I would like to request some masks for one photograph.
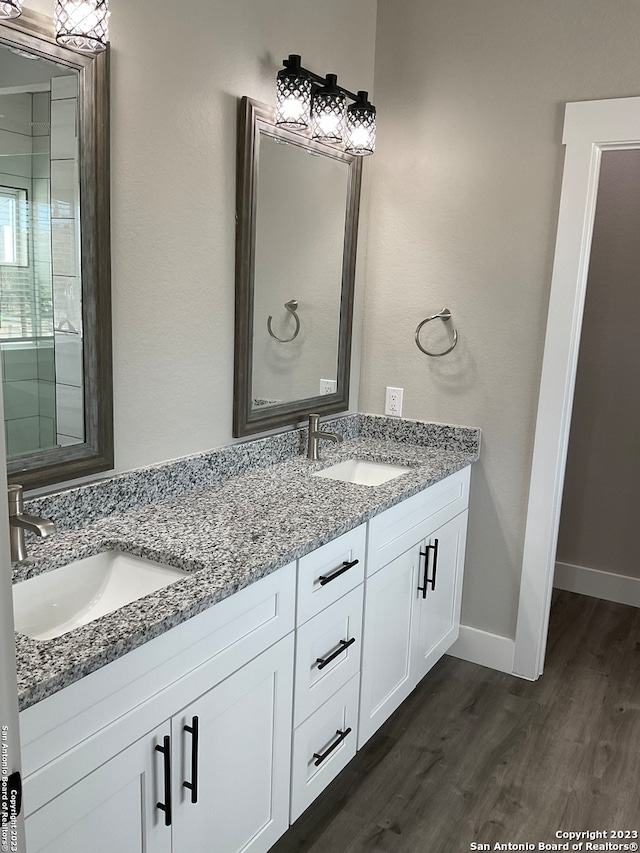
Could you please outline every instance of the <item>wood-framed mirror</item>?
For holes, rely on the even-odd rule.
[[[25,9],[20,18],[0,22],[0,330],[8,480],[33,489],[113,468],[113,415],[111,349],[109,119],[109,52],[84,55],[56,45],[51,18]]]
[[[310,411],[325,414],[348,410],[353,309],[362,159],[274,125],[274,109],[245,97],[240,102],[237,163],[236,295],[233,436],[243,436],[297,422]]]

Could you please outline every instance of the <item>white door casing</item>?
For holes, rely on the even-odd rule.
[[[527,517],[513,669],[515,674],[533,680],[543,671],[568,443],[598,186],[601,155],[606,150],[640,148],[640,97],[570,103],[566,105],[563,141],[566,146],[565,162],[536,427]]]

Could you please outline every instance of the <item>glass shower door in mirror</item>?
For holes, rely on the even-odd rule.
[[[85,439],[83,387],[83,325],[80,250],[78,131],[78,72],[71,68],[0,44],[0,343],[7,457],[13,459],[42,450],[82,443]]]

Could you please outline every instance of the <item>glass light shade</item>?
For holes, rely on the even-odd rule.
[[[376,108],[367,101],[368,92],[358,92],[358,100],[347,109],[347,123],[345,149],[348,153],[360,156],[372,155],[375,151],[376,133]]]
[[[346,95],[336,88],[337,78],[333,75],[326,75],[326,85],[315,93],[313,100],[311,117],[312,127],[312,139],[331,144],[337,144],[341,142],[344,134],[344,130],[346,103]]]
[[[108,0],[55,0],[54,17],[56,40],[59,44],[80,52],[89,53],[100,52],[106,48],[108,40],[108,20],[110,14]]]
[[[19,17],[22,12],[22,4],[23,0],[0,0],[0,19],[10,19]]]
[[[298,73],[293,69],[285,68],[277,74],[276,95],[276,125],[293,130],[304,130],[309,126],[311,105],[311,80],[307,77]]]

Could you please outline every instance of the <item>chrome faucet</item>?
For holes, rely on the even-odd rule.
[[[344,439],[341,435],[319,430],[319,414],[309,414],[309,427],[308,442],[307,459],[314,461],[319,461],[319,440],[328,440],[338,444]]]
[[[27,553],[24,538],[24,531],[28,530],[43,538],[55,533],[55,523],[51,520],[23,513],[23,487],[19,485],[9,485],[8,490],[11,561],[20,561],[26,559]]]

